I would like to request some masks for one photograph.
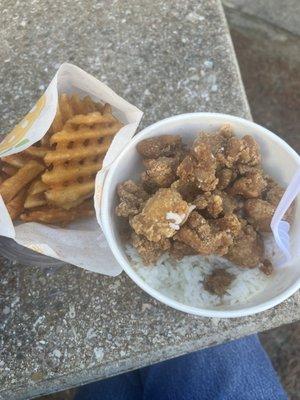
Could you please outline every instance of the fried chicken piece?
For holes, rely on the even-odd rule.
[[[146,203],[142,211],[130,220],[130,224],[137,234],[143,235],[150,241],[158,242],[162,239],[172,237],[184,222],[187,218],[191,210],[191,208],[187,202],[183,200],[180,194],[173,189],[162,188],[157,191]]]
[[[270,226],[273,215],[275,211],[276,207],[270,203],[264,200],[260,199],[248,199],[245,203],[244,208],[246,217],[250,224],[252,224],[255,228],[261,232],[271,232],[271,228]]]
[[[219,214],[223,213],[223,203],[222,199],[219,194],[216,194],[208,192],[198,196],[197,197],[194,202],[195,207],[200,210],[204,210],[206,209],[209,215],[214,218],[217,218]]]
[[[146,167],[146,171],[142,173],[141,177],[144,187],[153,193],[157,188],[162,187],[169,187],[176,179],[176,170],[178,166],[179,162],[178,157],[160,157],[156,159],[144,159],[144,166]]]
[[[195,142],[196,145],[200,143],[204,143],[208,145],[217,161],[224,161],[224,153],[225,149],[228,139],[234,136],[232,126],[229,124],[224,124],[217,133],[200,133],[198,137]]]
[[[234,214],[232,213],[230,214],[226,214],[224,217],[216,219],[212,221],[211,222],[212,225],[220,231],[224,231],[228,233],[233,237],[237,237],[240,232],[242,228],[242,224],[238,217]]]
[[[198,196],[193,202],[197,209],[202,210],[206,209],[210,217],[216,218],[222,214],[229,214],[238,208],[238,202],[234,197],[227,193],[219,190],[215,190],[214,192],[208,192]]]
[[[241,267],[248,268],[253,268],[257,266],[262,261],[264,253],[264,247],[262,239],[258,233],[254,229],[251,225],[246,225],[240,232],[238,236],[234,240],[233,244],[229,248],[229,250],[225,257],[226,258],[235,264]]]
[[[233,241],[231,234],[225,231],[221,231],[211,226],[207,220],[197,212],[193,211],[190,215],[186,223],[183,225],[175,236],[174,239],[182,242],[191,247],[199,254],[203,255],[216,254],[223,255],[227,253],[229,245],[231,245]]]
[[[220,268],[216,268],[212,273],[212,274],[206,276],[205,280],[204,278],[203,286],[205,290],[211,293],[221,297],[221,296],[225,295],[226,292],[235,278],[235,276],[224,269]]]
[[[191,153],[185,157],[178,167],[177,170],[177,175],[185,182],[189,182],[193,183],[200,189],[204,191],[209,191],[214,190],[219,180],[216,177],[216,171],[217,165],[215,157],[212,153],[210,145],[208,143],[200,142],[196,141],[192,148]]]
[[[132,244],[136,249],[138,253],[142,259],[145,265],[155,264],[155,263],[164,252],[170,249],[171,245],[169,239],[164,238],[157,242],[152,242],[143,236],[142,235],[138,235],[133,231],[131,238]]]
[[[119,205],[116,208],[116,213],[118,216],[127,218],[127,217],[136,215],[141,211],[145,202],[149,197],[148,193],[145,192],[142,187],[131,180],[128,180],[118,185],[117,191],[120,201]]]
[[[243,176],[244,175],[248,173],[252,173],[257,172],[263,174],[263,169],[262,171],[261,165],[253,166],[245,164],[239,163],[235,166],[236,173]]]
[[[171,188],[174,189],[179,192],[184,200],[190,203],[194,202],[193,201],[196,197],[199,192],[199,190],[195,184],[191,182],[184,182],[183,180],[179,179],[178,179],[171,184]]]
[[[267,182],[260,171],[256,171],[254,172],[250,172],[235,181],[232,187],[229,191],[232,195],[241,195],[246,198],[255,198],[260,197],[263,192],[267,186]]]
[[[223,190],[229,186],[234,180],[237,176],[237,174],[235,170],[227,168],[223,168],[218,170],[217,169],[216,176],[218,179],[217,189],[222,190]]]
[[[182,151],[183,146],[182,144],[181,137],[176,135],[165,135],[162,136],[145,139],[141,141],[137,144],[137,151],[143,158],[156,159],[160,157],[171,157],[175,156]]]
[[[171,257],[175,258],[174,259],[179,261],[180,260],[185,256],[194,255],[198,254],[197,253],[194,249],[182,242],[178,241],[173,241],[172,244],[171,249],[169,250]]]
[[[260,150],[258,145],[252,136],[246,135],[242,138],[232,137],[228,139],[227,144],[225,151],[225,158],[224,162],[227,167],[232,168],[236,164],[246,164],[250,166],[255,166],[260,164],[261,160]]]

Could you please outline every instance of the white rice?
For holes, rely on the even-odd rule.
[[[258,268],[248,269],[242,269],[237,267],[227,260],[221,257],[215,256],[186,256],[180,261],[174,261],[168,254],[164,254],[155,265],[149,266],[144,266],[142,261],[135,248],[130,245],[126,245],[126,252],[131,262],[132,267],[147,284],[161,293],[183,304],[195,307],[224,306],[241,304],[245,303],[258,294],[262,292],[273,278],[265,275]],[[215,268],[224,268],[230,273],[236,276],[224,296],[220,297],[205,290],[203,286],[203,282],[206,276],[212,273]]]

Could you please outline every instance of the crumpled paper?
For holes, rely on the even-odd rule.
[[[135,133],[143,114],[139,109],[126,101],[104,84],[81,69],[71,64],[63,63],[60,67],[45,92],[32,109],[24,118],[3,140],[0,144],[0,157],[20,152],[41,139],[46,133],[55,117],[59,93],[77,93],[83,97],[88,95],[95,101],[100,101],[111,104],[113,113],[124,125],[116,135],[104,159],[102,170],[98,172],[96,179],[94,202],[97,217],[71,223],[66,229],[37,223],[13,223],[0,195],[0,236],[5,236],[13,239],[19,244],[45,255],[50,256],[83,268],[92,271],[111,276],[115,276],[121,273],[122,269],[114,258],[99,225],[100,221],[100,204],[102,185],[109,166],[117,157]]]

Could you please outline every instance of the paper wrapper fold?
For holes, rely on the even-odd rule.
[[[102,184],[109,165],[113,162],[135,133],[143,114],[140,110],[126,101],[104,84],[92,76],[72,64],[64,63],[59,69],[45,92],[33,108],[24,118],[3,140],[0,144],[0,157],[20,152],[41,139],[46,133],[55,117],[59,93],[77,93],[82,97],[88,95],[95,101],[109,103],[112,107],[112,112],[124,125],[116,135],[104,159],[102,170],[98,172],[96,179],[94,202],[97,217],[72,223],[66,228],[62,228],[44,225],[37,223],[21,223],[13,224],[3,201],[0,195],[0,235],[12,238],[18,243],[40,253],[86,269],[92,271],[111,276],[117,276],[122,270],[114,258],[105,239],[97,220],[100,222],[99,210]]]

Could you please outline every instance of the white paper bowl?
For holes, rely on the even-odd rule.
[[[176,116],[162,120],[148,127],[135,136],[111,167],[104,182],[103,193],[101,205],[101,217],[104,232],[114,256],[125,271],[139,287],[158,300],[178,310],[197,315],[212,317],[235,317],[251,315],[273,307],[283,301],[297,291],[300,287],[300,256],[296,257],[287,265],[276,271],[275,279],[271,279],[267,288],[244,305],[227,306],[220,308],[211,306],[206,308],[193,307],[178,302],[168,297],[149,286],[135,271],[130,264],[118,232],[119,219],[115,214],[115,207],[117,203],[116,186],[121,182],[130,178],[135,179],[142,168],[141,159],[136,150],[136,144],[143,139],[164,134],[178,134],[182,136],[185,142],[190,143],[200,131],[215,132],[223,123],[230,123],[233,127],[235,133],[238,137],[249,133],[258,141],[261,147],[263,166],[266,171],[280,183],[286,186],[295,172],[300,168],[300,157],[291,147],[277,136],[266,129],[252,122],[229,115],[213,113],[190,113]],[[300,238],[300,205],[299,196],[296,202],[296,213],[290,236],[294,239],[294,249],[300,245],[299,239],[295,241],[295,237]]]

